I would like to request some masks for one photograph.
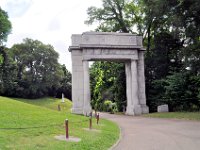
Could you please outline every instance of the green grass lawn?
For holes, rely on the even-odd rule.
[[[166,113],[152,113],[143,115],[143,116],[148,117],[163,118],[167,118],[180,119],[191,120],[195,120],[200,121],[200,112],[170,112]]]
[[[72,104],[69,100],[65,100],[65,103],[61,103],[61,99],[47,98],[34,100],[22,99],[17,99],[2,97],[0,95],[0,150],[14,149],[15,150],[34,150],[38,149],[59,150],[65,149],[70,150],[102,150],[107,149],[113,145],[117,141],[119,137],[119,130],[118,126],[114,123],[107,120],[101,119],[99,125],[95,125],[95,119],[93,119],[93,128],[100,130],[102,132],[97,132],[87,131],[82,128],[88,128],[89,124],[89,118],[84,116],[71,114],[70,109]],[[70,136],[78,137],[81,138],[81,142],[76,143],[56,140],[53,136],[60,135],[65,135],[64,121],[66,118],[69,119],[69,132]],[[57,107],[59,103],[61,106],[61,111],[57,111]]]

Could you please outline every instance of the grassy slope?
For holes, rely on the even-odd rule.
[[[82,128],[88,128],[88,118],[86,117],[69,113],[69,109],[71,104],[68,100],[64,104],[59,102],[62,100],[48,98],[37,100],[15,99],[0,97],[0,150],[13,149],[17,149],[21,150],[26,149],[32,150],[39,149],[46,149],[50,150],[69,149],[69,150],[74,149],[76,150],[81,149],[81,150],[92,149],[98,150],[99,149],[108,149],[118,138],[119,134],[119,130],[116,124],[106,120],[101,119],[100,125],[93,124],[93,127],[102,131],[100,133],[96,132],[86,131]],[[70,135],[78,137],[82,139],[82,141],[78,143],[59,141],[54,138],[55,135],[65,135],[64,122],[67,117],[69,120]],[[57,111],[57,104],[61,104],[62,111]],[[26,129],[3,129],[1,128],[28,128]],[[40,127],[38,128],[31,128],[33,127]]]
[[[44,107],[55,110],[57,110],[58,106],[57,108],[58,104],[61,106],[62,111],[66,112],[70,112],[70,110],[72,106],[72,102],[66,99],[65,98],[65,103],[62,103],[60,99],[52,98],[44,98],[33,100],[27,99],[23,99],[15,98],[15,100],[30,104]]]
[[[200,121],[200,112],[171,112],[167,113],[156,113],[146,114],[142,116],[148,117],[163,118],[170,118],[179,119],[192,120],[196,120]]]

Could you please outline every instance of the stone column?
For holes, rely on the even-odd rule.
[[[83,94],[83,63],[82,50],[78,49],[72,51],[72,83],[72,98],[73,104],[72,109],[72,113],[79,114],[83,114],[83,101],[84,103]]]
[[[132,80],[131,79],[131,64],[130,62],[126,62],[125,65],[126,79],[126,89],[127,101],[126,114],[129,115],[134,115],[133,108],[132,98],[132,94],[131,89],[132,91],[131,84]]]
[[[92,109],[91,110],[90,100],[91,99],[90,95],[91,97],[90,92],[90,84],[89,69],[89,64],[87,60],[84,60],[83,63],[83,67],[84,83],[84,102],[83,113],[84,115],[88,115],[91,111]]]
[[[146,101],[145,86],[145,82],[144,67],[144,51],[139,51],[138,56],[138,90],[139,102],[142,108],[142,113],[149,113],[149,109],[147,105],[146,107]]]
[[[134,111],[134,115],[140,115],[142,112],[141,107],[139,103],[138,94],[138,75],[137,64],[136,60],[131,60],[131,71],[132,83],[131,81],[132,87],[132,101],[134,110],[132,111]]]

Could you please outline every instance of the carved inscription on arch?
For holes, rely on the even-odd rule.
[[[87,60],[100,59],[110,59],[108,58],[115,59],[128,59],[137,60],[138,58],[138,52],[137,50],[133,51],[135,50],[121,49],[123,50],[117,49],[84,49],[83,52],[83,59]]]
[[[134,50],[127,50],[113,49],[88,49],[83,51],[83,55],[137,55],[137,50],[133,51]]]
[[[124,56],[126,55],[135,57],[136,60],[138,56],[138,52],[137,50],[133,51],[134,50],[130,50],[126,49],[128,50],[112,49],[104,49],[98,48],[100,49],[92,49],[76,50],[72,51],[74,57],[75,56],[88,56],[86,55],[94,56],[96,55],[101,56],[101,55],[103,56],[108,55],[112,56],[114,55],[119,57]]]

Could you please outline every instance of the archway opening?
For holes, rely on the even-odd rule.
[[[90,63],[90,81],[91,101],[91,105],[94,110],[103,111],[115,112],[117,111],[126,113],[125,112],[127,104],[126,87],[125,63],[122,61],[115,61],[107,60],[105,61],[96,61],[92,63]]]

